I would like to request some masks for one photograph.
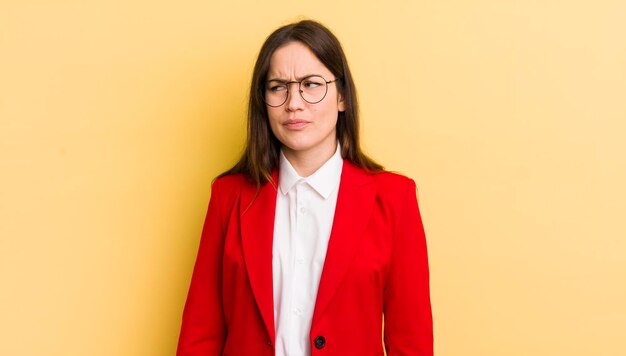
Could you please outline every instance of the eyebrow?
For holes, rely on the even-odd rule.
[[[325,78],[320,74],[308,74],[298,77],[296,77],[296,80],[300,81],[301,80],[308,77],[313,76],[319,76],[323,78]],[[280,78],[270,78],[266,80],[269,81],[275,81],[286,82],[290,81],[288,79]]]

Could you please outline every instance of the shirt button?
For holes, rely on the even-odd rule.
[[[293,314],[298,316],[302,315],[302,310],[299,308],[295,308],[292,310]]]
[[[299,211],[300,211],[301,214],[305,214],[306,213],[306,209],[304,207],[300,207]]]
[[[324,348],[326,342],[324,336],[317,336],[314,340],[314,342],[315,348],[320,349]]]
[[[302,258],[298,258],[297,260],[298,264],[302,265],[304,263],[304,259]]]

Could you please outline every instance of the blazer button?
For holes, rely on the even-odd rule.
[[[324,348],[326,342],[325,337],[321,336],[317,336],[314,340],[314,344],[317,349],[321,349]]]

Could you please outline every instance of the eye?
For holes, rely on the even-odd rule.
[[[321,79],[316,77],[314,78],[307,78],[302,81],[302,86],[305,88],[309,88],[311,89],[316,88],[324,84],[323,83]]]
[[[274,81],[270,81],[272,82],[268,82],[267,86],[267,90],[268,90],[271,92],[278,92],[282,91],[287,90],[287,87],[285,83],[278,82]]]

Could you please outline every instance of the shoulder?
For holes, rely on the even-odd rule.
[[[378,183],[391,189],[395,188],[406,187],[411,185],[415,185],[414,180],[402,174],[396,172],[386,171],[376,172],[368,173],[372,176],[378,181]]]
[[[416,185],[413,179],[399,173],[387,171],[382,171],[384,172],[372,173],[369,174],[377,181],[377,189],[379,197],[383,199],[390,199],[396,201],[403,201],[407,199],[407,197],[416,194]]]
[[[375,188],[379,200],[391,202],[401,202],[411,195],[415,196],[416,186],[414,180],[406,176],[396,172],[386,171],[368,171],[349,162],[343,169],[347,168],[349,179],[357,184],[364,183],[374,183]]]
[[[213,200],[217,203],[221,210],[232,210],[237,204],[241,196],[241,193],[244,187],[248,186],[252,187],[254,185],[242,174],[229,174],[231,175],[222,176],[217,178],[212,182],[211,193],[211,200]]]
[[[251,184],[247,178],[242,174],[230,174],[228,175],[222,176],[215,179],[212,184],[213,192],[220,191],[227,191],[240,190],[242,185],[249,185]]]

